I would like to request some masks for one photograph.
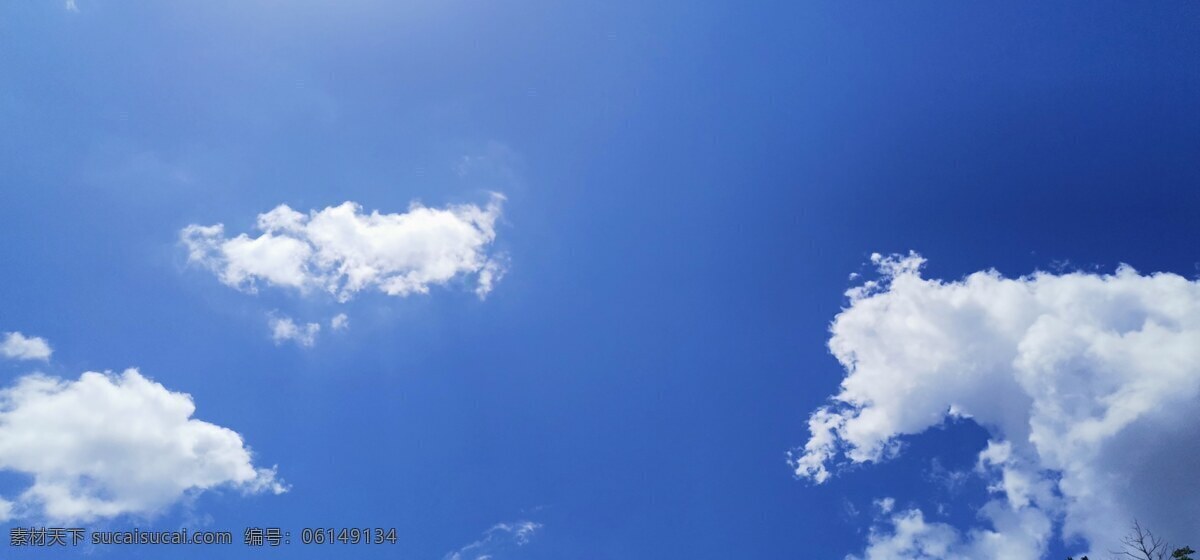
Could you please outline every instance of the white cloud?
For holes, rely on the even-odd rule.
[[[874,505],[884,514],[890,513],[894,510],[895,506],[895,500],[890,497],[886,497],[874,501]]]
[[[1200,533],[1200,493],[1193,481],[1200,460],[1200,415],[1194,414],[1200,401],[1200,283],[1172,274],[1141,275],[1126,265],[1109,275],[1076,272],[1007,278],[990,269],[950,282],[923,278],[920,256],[871,256],[883,277],[848,291],[849,305],[833,320],[829,348],[848,372],[831,404],[814,411],[808,420],[812,438],[791,460],[797,475],[824,483],[841,463],[879,462],[898,452],[900,437],[920,433],[953,417],[968,418],[987,430],[992,441],[979,454],[977,473],[988,481],[995,498],[978,513],[991,529],[977,528],[953,536],[950,552],[972,558],[1037,557],[1044,551],[1055,523],[1061,523],[1063,540],[1083,539],[1097,556],[1112,548],[1133,517],[1178,540]],[[927,524],[911,511],[894,515],[891,533],[873,533],[871,545],[912,538],[942,546],[951,528]],[[895,552],[873,554],[868,546],[867,558],[915,558]]]
[[[320,330],[320,325],[316,323],[308,323],[302,326],[297,324],[291,317],[279,316],[273,314],[268,316],[268,323],[272,333],[272,339],[277,345],[287,341],[293,341],[301,346],[310,347],[315,344],[316,337]]]
[[[877,528],[872,528],[868,538],[868,544],[862,558],[869,560],[886,560],[906,558],[954,560],[966,558],[950,550],[957,545],[958,535],[954,529],[944,524],[926,522],[921,511],[907,510],[891,517],[892,533],[883,533]],[[847,560],[857,559],[861,557],[852,555]]]
[[[888,527],[872,527],[865,550],[861,556],[849,555],[846,560],[900,560],[904,559],[939,560],[992,560],[1035,559],[1040,557],[1051,534],[1052,523],[1042,511],[1035,509],[1014,512],[992,501],[981,510],[980,515],[994,524],[995,530],[975,529],[964,535],[948,524],[926,521],[922,512],[916,509],[905,510],[891,515],[887,520]]]
[[[494,558],[497,553],[526,545],[535,534],[542,528],[541,524],[530,521],[519,521],[512,523],[500,523],[487,530],[480,539],[457,550],[446,554],[443,560],[486,560]]]
[[[27,337],[18,332],[10,332],[5,334],[4,338],[0,345],[0,354],[8,358],[24,360],[49,360],[53,350],[45,339],[38,337]]]
[[[482,299],[504,272],[503,258],[489,253],[496,234],[494,225],[501,212],[502,195],[494,194],[487,206],[458,205],[436,210],[414,202],[406,213],[381,214],[377,211],[367,214],[352,201],[303,214],[283,205],[258,216],[257,229],[262,233],[254,238],[244,233],[227,239],[223,224],[204,226],[193,224],[182,229],[181,237],[189,252],[189,261],[208,267],[227,285],[253,293],[261,284],[290,288],[306,294],[314,290],[326,291],[344,303],[361,290],[372,288],[397,297],[428,292],[431,286],[442,285],[460,277],[475,277],[475,291]]]
[[[248,493],[287,491],[272,468],[256,468],[241,436],[232,430],[192,418],[195,407],[189,395],[170,391],[131,368],[120,375],[86,372],[76,382],[38,375],[23,377],[12,386],[0,391],[0,468],[30,475],[33,483],[11,503],[5,501],[0,509],[55,521],[86,521],[125,514],[153,515],[194,492],[219,487],[233,487]]]
[[[341,313],[330,319],[330,326],[333,331],[341,330],[349,328],[349,320],[347,314]]]
[[[79,11],[76,0],[65,0],[65,9],[70,12],[74,13],[78,13]]]

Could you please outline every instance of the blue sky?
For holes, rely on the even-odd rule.
[[[809,441],[809,415],[836,395],[847,371],[829,351],[831,322],[853,304],[843,292],[878,274],[870,255],[921,253],[926,277],[952,281],[993,268],[1010,279],[1035,272],[1112,275],[1119,264],[1195,279],[1200,137],[1200,7],[1193,3],[919,3],[915,4],[555,2],[203,2],[162,4],[80,0],[12,3],[0,10],[0,331],[44,338],[54,349],[49,360],[0,360],[5,388],[33,370],[73,382],[85,371],[137,369],[172,392],[191,394],[199,420],[235,430],[253,452],[254,467],[272,467],[291,490],[250,494],[228,485],[193,493],[152,514],[105,517],[81,524],[90,528],[187,527],[240,531],[244,527],[396,527],[400,543],[355,549],[364,558],[441,558],[484,538],[496,524],[536,523],[528,542],[518,547],[515,524],[492,532],[495,558],[836,558],[863,553],[872,527],[887,526],[882,497],[963,531],[978,526],[990,478],[974,468],[992,433],[962,418],[902,438],[906,448],[891,460],[850,466],[822,485],[796,475],[787,454]],[[190,262],[180,232],[189,225],[224,224],[229,238],[254,231],[256,216],[284,204],[305,214],[350,201],[384,214],[486,205],[493,191],[506,197],[485,251],[504,260],[506,272],[484,299],[473,293],[478,267],[403,297],[365,288],[348,301],[262,282],[256,294],[226,285],[202,263]],[[323,325],[311,346],[271,340],[270,315]],[[34,475],[11,465],[0,476],[0,496],[15,501]],[[103,547],[73,551],[109,557],[161,557],[162,549]],[[1054,537],[1043,548],[1048,558],[1086,549],[1086,542]],[[292,544],[287,557],[326,558],[331,549]],[[172,557],[211,557],[213,548],[170,548]],[[327,321],[346,312],[350,328],[335,331]],[[221,556],[263,555],[238,545]],[[43,523],[36,512],[5,526]],[[1056,532],[1072,514],[1052,511]]]

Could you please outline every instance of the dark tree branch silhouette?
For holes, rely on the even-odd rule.
[[[1191,556],[1197,552],[1187,546],[1172,550],[1165,540],[1153,534],[1150,530],[1143,527],[1135,519],[1131,532],[1121,539],[1122,550],[1116,551],[1111,551],[1114,560],[1123,560],[1127,559],[1140,560],[1196,560]],[[1087,556],[1083,556],[1080,560],[1089,560]],[[1075,560],[1072,556],[1066,560]]]
[[[1116,558],[1130,558],[1138,560],[1167,560],[1169,547],[1163,539],[1156,536],[1148,529],[1143,528],[1135,519],[1131,532],[1121,539],[1123,550],[1117,551],[1112,551]]]

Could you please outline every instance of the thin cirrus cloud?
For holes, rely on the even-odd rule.
[[[28,337],[19,332],[9,332],[4,334],[3,339],[0,343],[0,354],[7,358],[21,360],[48,360],[52,354],[52,349],[45,339],[38,337]]]
[[[541,523],[525,520],[508,523],[498,523],[483,533],[479,539],[455,551],[449,552],[444,556],[442,560],[493,560],[497,554],[515,549],[526,545],[542,527]]]
[[[444,285],[462,277],[473,280],[473,291],[483,299],[503,273],[503,256],[492,253],[496,222],[501,214],[502,195],[494,194],[485,206],[466,204],[437,209],[413,203],[407,212],[385,214],[375,211],[366,214],[357,203],[348,202],[303,214],[284,204],[258,216],[256,237],[244,233],[227,238],[224,225],[190,225],[182,229],[181,238],[189,253],[189,261],[207,267],[226,285],[252,293],[264,285],[291,289],[303,294],[326,291],[342,303],[369,288],[393,296],[429,293],[430,287]]]
[[[1041,558],[1054,538],[1081,545],[1092,556],[1105,554],[1135,517],[1159,533],[1181,539],[1200,534],[1200,492],[1194,484],[1194,466],[1200,463],[1200,416],[1194,413],[1200,390],[1200,283],[1169,273],[1143,275],[1124,265],[1113,274],[1041,273],[1009,279],[992,270],[977,272],[955,282],[922,278],[923,259],[913,252],[906,256],[871,256],[882,276],[848,292],[849,304],[833,321],[829,348],[847,371],[839,393],[809,416],[810,439],[790,460],[797,475],[824,484],[836,471],[836,465],[881,462],[899,452],[902,436],[917,434],[955,418],[971,420],[988,431],[990,442],[979,452],[974,475],[984,479],[993,497],[976,512],[983,524],[963,530],[930,519],[918,508],[884,512],[886,521],[872,529],[861,558]]]
[[[124,515],[154,515],[183,499],[187,494],[220,487],[235,488],[249,494],[286,492],[287,486],[277,478],[275,468],[256,467],[241,435],[229,429],[192,418],[196,406],[189,395],[171,391],[132,368],[120,374],[85,372],[76,381],[36,374],[25,376],[0,391],[0,469],[30,476],[33,482],[12,500],[0,498],[0,521],[16,517],[68,521],[87,521]]]

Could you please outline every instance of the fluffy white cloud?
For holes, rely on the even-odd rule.
[[[336,331],[349,328],[349,319],[346,313],[340,313],[331,318],[330,323],[331,329]]]
[[[23,360],[48,360],[52,354],[52,350],[47,341],[39,337],[27,337],[18,332],[10,332],[5,334],[4,338],[0,345],[0,352],[4,357]]]
[[[316,323],[308,323],[302,326],[297,324],[291,317],[279,316],[273,314],[268,316],[268,323],[272,333],[272,339],[277,345],[287,341],[293,341],[301,346],[310,347],[315,344],[316,337],[320,330],[320,325]]]
[[[847,371],[839,393],[809,417],[810,439],[791,459],[797,475],[824,483],[837,463],[879,462],[899,451],[900,437],[920,433],[953,417],[969,418],[990,432],[991,442],[980,452],[977,470],[996,497],[978,513],[991,526],[948,535],[949,527],[925,524],[917,512],[902,512],[893,518],[893,532],[873,534],[867,558],[921,558],[916,551],[904,556],[884,543],[929,542],[967,558],[1035,558],[1043,552],[1058,522],[1065,540],[1083,539],[1097,556],[1112,548],[1134,517],[1164,535],[1181,539],[1200,534],[1200,491],[1193,480],[1200,461],[1200,416],[1195,413],[1200,402],[1200,283],[1170,273],[1143,275],[1124,265],[1113,274],[1064,273],[1007,278],[992,270],[977,272],[955,282],[922,278],[922,258],[914,253],[904,257],[872,256],[882,276],[848,292],[849,304],[833,321],[829,348]]]
[[[293,288],[305,294],[315,289],[330,293],[345,302],[361,290],[373,288],[395,297],[428,292],[431,286],[445,284],[459,277],[475,277],[475,293],[484,298],[504,271],[502,258],[489,253],[496,235],[494,226],[501,213],[502,195],[494,194],[487,206],[459,205],[437,210],[414,203],[406,213],[381,214],[377,211],[367,214],[352,201],[303,214],[283,204],[258,216],[257,227],[261,234],[255,237],[243,234],[227,239],[223,225],[189,225],[180,232],[191,261],[210,268],[224,284],[252,292],[261,284]]]
[[[241,436],[232,430],[192,418],[195,407],[189,395],[170,391],[131,368],[118,376],[87,371],[75,382],[35,374],[20,379],[12,386],[0,391],[0,468],[30,475],[33,483],[12,502],[0,502],[0,513],[16,513],[58,521],[84,521],[127,514],[153,515],[193,492],[223,486],[237,488],[249,493],[287,491],[272,468],[256,468]]]
[[[1051,534],[1052,523],[1045,513],[1037,509],[1029,509],[1014,513],[997,502],[991,502],[982,509],[981,516],[993,523],[995,530],[975,529],[964,535],[948,524],[927,521],[920,510],[910,509],[890,515],[886,522],[891,528],[872,527],[868,537],[868,543],[862,555],[849,555],[846,560],[899,560],[903,559],[940,560],[1002,560],[1039,558]],[[890,513],[890,509],[881,508],[884,514]]]
[[[530,521],[520,521],[511,523],[499,523],[487,530],[480,539],[457,550],[446,554],[443,560],[489,560],[494,558],[496,553],[518,547],[526,545],[539,529],[543,528],[541,524]]]

